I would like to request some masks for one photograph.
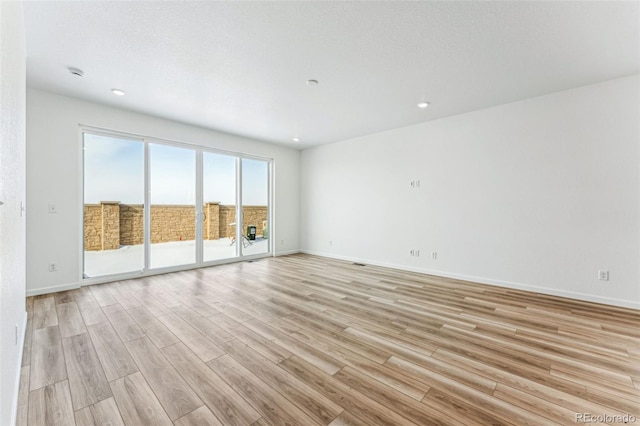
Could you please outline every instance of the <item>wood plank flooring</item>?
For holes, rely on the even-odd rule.
[[[575,423],[579,414],[633,416],[640,422],[640,311],[632,310],[370,266],[364,266],[307,255],[294,255],[98,285],[27,299],[28,319],[19,396],[18,425],[292,425],[474,425],[485,424],[542,425]]]

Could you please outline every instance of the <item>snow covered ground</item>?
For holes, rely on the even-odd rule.
[[[122,246],[116,250],[92,251],[85,251],[85,276],[92,277],[143,270],[144,260],[144,245]],[[195,263],[195,240],[181,241],[151,244],[151,268],[157,268]],[[236,245],[229,237],[217,240],[205,240],[203,256],[205,262],[209,261],[232,258],[236,256]],[[259,237],[249,245],[246,240],[242,248],[243,255],[249,255],[265,253],[268,251],[268,240]]]

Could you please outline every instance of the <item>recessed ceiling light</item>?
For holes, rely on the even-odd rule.
[[[114,89],[116,88],[112,89],[111,90],[114,95],[120,96],[124,96],[125,94],[125,92],[124,91],[120,89]]]
[[[428,102],[421,102],[417,104],[418,107],[423,109],[428,107],[431,104]]]
[[[73,67],[69,67],[68,69],[71,74],[76,76],[79,77],[83,77],[84,73],[83,71],[77,68]]]
[[[297,137],[293,137],[292,139],[294,142],[298,142],[301,140]]]
[[[309,86],[314,86],[319,84],[318,80],[312,79],[308,80],[307,80],[306,84]]]

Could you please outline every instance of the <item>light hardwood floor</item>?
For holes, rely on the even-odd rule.
[[[302,425],[347,425],[574,424],[577,412],[611,416],[633,414],[640,420],[640,312],[632,310],[370,266],[363,266],[306,255],[294,255],[99,285],[27,299],[28,319],[20,387],[18,425]]]

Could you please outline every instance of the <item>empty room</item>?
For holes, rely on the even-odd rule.
[[[80,425],[351,426],[640,424],[640,1],[91,1],[0,1],[0,426]]]

